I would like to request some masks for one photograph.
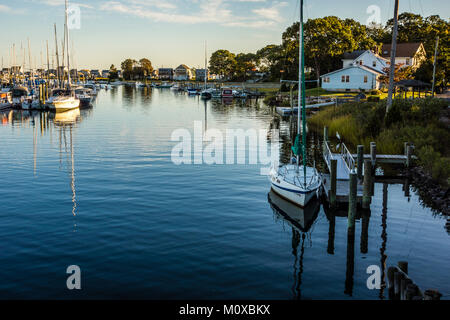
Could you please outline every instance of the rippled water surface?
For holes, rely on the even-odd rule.
[[[92,109],[61,115],[15,111],[0,113],[0,299],[21,298],[138,298],[185,299],[190,298],[303,299],[378,299],[387,297],[387,290],[369,290],[366,286],[368,265],[378,265],[383,269],[402,260],[409,261],[409,274],[423,288],[437,288],[444,294],[449,294],[450,241],[443,216],[424,207],[413,191],[406,197],[403,185],[376,183],[370,212],[357,217],[355,244],[347,243],[347,220],[345,212],[335,215],[317,202],[301,212],[270,193],[268,178],[260,174],[261,165],[240,164],[228,165],[175,165],[171,159],[172,148],[179,142],[170,140],[175,129],[185,128],[194,135],[194,121],[202,121],[202,133],[205,128],[226,129],[268,129],[279,126],[285,136],[289,130],[289,122],[278,118],[271,109],[258,102],[203,101],[169,90],[118,87],[108,91],[101,91]],[[80,265],[82,277],[82,291],[69,291],[66,287],[68,265]],[[290,150],[286,143],[281,150]],[[319,138],[311,135],[312,143]]]

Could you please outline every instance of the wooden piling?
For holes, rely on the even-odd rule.
[[[372,172],[371,165],[371,160],[365,160],[364,163],[364,172],[363,191],[362,206],[365,210],[366,209],[370,207],[371,199],[371,170]]]
[[[413,147],[409,145],[407,146],[406,163],[406,167],[410,167],[412,164],[412,149]]]
[[[375,142],[371,142],[370,145],[370,151],[372,166],[375,167],[376,161],[376,144]]]
[[[349,198],[348,219],[348,229],[352,228],[352,230],[355,226],[355,219],[357,207],[357,173],[353,171],[349,174]]]
[[[409,142],[404,142],[404,154],[406,157],[407,153],[407,148],[409,144]]]
[[[362,145],[358,145],[357,148],[357,176],[360,181],[362,178],[362,173],[364,157],[364,146]]]
[[[329,194],[330,202],[331,206],[335,206],[336,204],[337,181],[337,159],[332,159],[331,162],[331,168],[330,177],[331,181],[330,196]]]
[[[329,141],[328,136],[328,128],[326,125],[324,128],[324,141],[328,142]]]

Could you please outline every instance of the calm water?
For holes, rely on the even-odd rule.
[[[261,165],[175,165],[171,160],[171,150],[178,143],[170,140],[174,129],[185,128],[193,132],[194,120],[207,121],[207,126],[225,132],[226,128],[263,129],[279,126],[287,142],[290,122],[279,121],[270,108],[255,102],[224,103],[208,101],[206,105],[198,98],[159,89],[149,90],[120,87],[107,91],[101,91],[93,108],[76,114],[59,115],[21,112],[1,113],[0,142],[0,298],[150,298],[173,299],[199,298],[292,299],[379,299],[387,296],[386,290],[368,290],[366,268],[370,265],[389,266],[405,259],[409,261],[410,276],[423,288],[437,288],[444,294],[450,294],[450,241],[443,217],[424,207],[412,190],[407,198],[401,184],[376,184],[370,215],[357,220],[353,259],[348,254],[346,213],[336,217],[317,202],[304,211],[296,210],[272,195],[268,202],[270,185],[266,177],[259,174]],[[66,267],[73,264],[79,265],[82,273],[82,291],[66,290]],[[289,150],[286,143],[281,150]],[[312,144],[316,138],[310,134]]]

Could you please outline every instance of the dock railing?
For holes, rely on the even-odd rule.
[[[350,152],[344,143],[342,143],[341,156],[341,157],[344,161],[350,173],[353,169],[355,169],[355,160]]]
[[[331,151],[329,146],[328,141],[324,141],[324,155],[323,153],[324,159],[331,173],[331,160],[333,159],[333,155]]]

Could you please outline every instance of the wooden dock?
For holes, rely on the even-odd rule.
[[[398,164],[403,164],[410,167],[412,161],[416,158],[412,154],[412,146],[405,142],[405,155],[376,155],[376,144],[372,141],[370,149],[370,154],[364,154],[363,146],[358,146],[358,154],[351,154],[343,142],[341,144],[340,153],[332,153],[328,141],[328,130],[325,126],[324,133],[323,154],[324,160],[329,170],[330,174],[322,174],[322,184],[325,195],[329,202],[333,205],[340,203],[350,203],[350,198],[354,199],[357,203],[362,203],[363,208],[367,208],[370,204],[373,193],[373,185],[375,181],[374,172],[377,163]],[[357,190],[353,189],[353,194],[350,196],[350,181],[353,175]]]

